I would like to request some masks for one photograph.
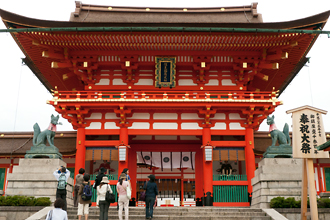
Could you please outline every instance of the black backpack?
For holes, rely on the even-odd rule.
[[[81,196],[82,200],[85,201],[91,200],[92,196],[92,189],[89,184],[86,184],[83,189],[83,194]]]

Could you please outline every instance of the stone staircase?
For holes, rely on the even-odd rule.
[[[271,220],[273,219],[260,209],[242,208],[231,208],[209,207],[157,207],[154,211],[154,215],[153,220],[214,220]],[[145,220],[145,207],[129,207],[129,220]],[[90,220],[95,219],[99,219],[99,208],[95,207],[90,207],[90,213],[88,219]],[[108,213],[109,219],[118,219],[118,212],[116,207],[110,207]],[[77,212],[77,208],[68,208],[68,219],[78,219]],[[123,213],[123,219],[124,217],[124,211]],[[81,218],[84,219],[84,216]]]

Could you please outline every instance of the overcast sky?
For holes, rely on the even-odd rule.
[[[22,64],[21,59],[25,57],[9,33],[0,33],[0,132],[9,131],[32,131],[34,122],[38,122],[42,130],[46,129],[49,123],[51,114],[57,114],[52,106],[45,103],[52,98],[52,97],[30,70],[28,67]],[[308,55],[311,58],[309,63],[299,73],[279,98],[284,104],[276,108],[274,115],[277,127],[282,130],[285,123],[292,124],[290,116],[285,111],[306,105],[309,105],[323,110],[330,111],[330,70],[329,66],[330,62],[330,38],[326,35],[321,35],[316,42]],[[330,0],[303,0],[299,1],[291,0],[278,0],[274,1],[264,0],[258,0],[257,12],[262,14],[264,22],[274,22],[294,20],[306,17],[330,10]],[[0,0],[0,8],[18,14],[28,17],[40,19],[68,21],[71,12],[75,10],[75,0],[58,0],[54,1],[46,0]],[[146,1],[126,0],[115,1],[105,0],[84,0],[84,4],[94,4],[114,6],[171,7],[210,7],[233,6],[251,5],[252,1],[242,1],[237,0],[225,1],[205,0],[201,1],[189,0]],[[66,131],[73,130],[71,125],[65,119],[61,118],[62,126],[58,126],[58,131]],[[330,133],[330,113],[323,116],[326,131]],[[259,130],[268,131],[268,127],[264,121]],[[323,30],[330,31],[330,20]],[[0,22],[0,29],[5,29],[4,23]]]

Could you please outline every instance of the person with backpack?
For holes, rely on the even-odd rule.
[[[125,211],[125,220],[128,220],[129,215],[129,211],[128,207],[129,203],[129,200],[127,196],[127,188],[131,187],[130,186],[129,182],[124,180],[126,179],[126,173],[121,173],[119,182],[117,184],[117,192],[119,196],[118,202],[119,206],[118,214],[119,218],[119,220],[123,220],[122,215],[123,207]]]
[[[90,175],[88,174],[84,174],[83,178],[84,180],[82,184],[80,186],[78,193],[79,198],[78,205],[78,219],[81,220],[82,215],[84,214],[85,216],[85,220],[88,220],[89,210],[89,206],[91,205],[92,193],[92,189],[90,181]]]
[[[56,195],[56,199],[59,198],[63,199],[65,203],[63,210],[67,211],[67,206],[66,197],[67,193],[66,189],[67,181],[70,176],[70,171],[64,167],[63,166],[57,170],[55,170],[53,174],[58,182],[57,187]]]
[[[100,184],[97,188],[97,207],[98,205],[100,209],[100,213],[99,220],[108,220],[108,212],[110,203],[111,202],[106,200],[106,195],[107,191],[110,191],[110,193],[113,193],[111,188],[110,185],[108,185],[109,182],[107,176],[104,176]]]
[[[50,210],[48,213],[46,217],[46,220],[68,220],[67,212],[63,210],[63,208],[65,204],[64,200],[60,198],[57,198],[54,203],[54,205],[55,209]]]

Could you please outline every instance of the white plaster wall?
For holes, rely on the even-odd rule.
[[[146,122],[133,122],[131,127],[128,127],[128,129],[148,129],[150,128],[150,124]]]
[[[148,113],[133,113],[132,117],[126,117],[129,119],[150,119],[150,114]]]
[[[209,81],[206,85],[205,83],[205,86],[218,86],[219,84],[219,80],[217,79],[212,79],[210,80]]]
[[[198,85],[194,83],[192,79],[181,79],[179,80],[178,81],[178,85],[181,86],[193,86]]]
[[[195,119],[193,120],[197,119],[201,119],[199,118],[197,113],[182,113],[181,115],[181,119],[185,120],[186,119]]]
[[[139,79],[137,83],[134,84],[136,85],[153,85],[154,81],[153,79]]]
[[[239,114],[237,113],[230,113],[229,115],[229,119],[243,119],[245,118],[241,118]]]
[[[178,117],[177,113],[155,113],[154,115],[153,113],[153,118],[156,119],[177,119]]]
[[[90,117],[84,119],[101,119],[102,117],[102,113],[92,113]]]
[[[86,129],[101,129],[101,124],[102,126],[101,122],[91,122],[89,127],[86,127]]]
[[[220,122],[216,122],[214,127],[211,128],[211,130],[226,130],[226,123],[221,122],[220,124]]]
[[[153,129],[178,129],[178,124],[176,123],[154,123],[153,125]]]
[[[198,123],[182,123],[181,125],[181,129],[185,130],[192,129],[202,129],[201,126],[200,128]]]
[[[230,130],[244,130],[246,129],[239,124],[241,123],[230,123],[229,126]]]
[[[128,84],[124,83],[122,79],[113,79],[113,83],[111,84],[116,85],[126,85]]]
[[[216,113],[212,119],[217,119],[222,120],[226,119],[226,115],[223,113]]]
[[[107,129],[116,129],[119,127],[117,127],[115,122],[105,122],[104,126],[106,130]]]
[[[109,85],[110,84],[110,80],[108,79],[99,79],[101,80],[97,83],[94,84],[96,85]]]
[[[116,115],[116,113],[106,113],[105,115],[105,119],[119,119]]]
[[[223,86],[234,86],[237,84],[232,83],[232,80],[228,79],[223,79],[221,82]]]

